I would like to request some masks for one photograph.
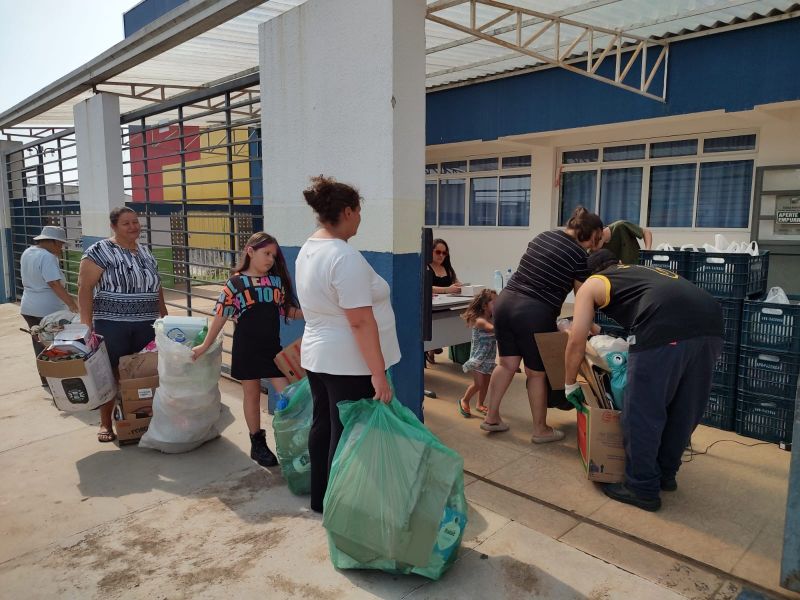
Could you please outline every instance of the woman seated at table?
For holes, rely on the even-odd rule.
[[[458,294],[461,290],[461,285],[451,264],[449,248],[446,242],[442,239],[433,239],[432,261],[427,265],[432,273],[432,292],[435,294]]]
[[[451,264],[450,258],[449,247],[443,239],[438,238],[433,240],[432,247],[432,261],[428,264],[428,268],[432,273],[432,294],[457,294],[461,292],[461,285]],[[435,354],[441,353],[442,349],[427,351],[425,355],[428,362],[435,363]]]

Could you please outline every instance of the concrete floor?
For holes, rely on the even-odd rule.
[[[504,408],[513,430],[491,438],[478,431],[478,419],[461,419],[454,403],[467,381],[455,365],[441,364],[428,371],[425,379],[441,398],[425,401],[426,421],[433,431],[465,457],[467,492],[470,520],[458,562],[439,582],[374,572],[335,571],[329,561],[325,533],[319,518],[307,509],[307,499],[291,496],[278,470],[259,469],[248,457],[239,385],[222,379],[223,437],[185,455],[163,455],[150,450],[96,443],[97,413],[59,414],[38,384],[29,339],[17,329],[23,325],[16,305],[0,306],[0,421],[0,598],[243,598],[263,594],[268,598],[575,598],[736,599],[744,579],[775,588],[789,456],[770,446],[750,448],[721,444],[686,466],[680,477],[681,490],[666,499],[663,511],[654,515],[610,503],[583,475],[574,446],[574,413],[553,414],[554,423],[563,424],[569,435],[563,444],[534,448],[527,440],[528,409],[523,405],[521,382],[514,382]],[[698,448],[719,437],[735,438],[709,429],[695,436]]]

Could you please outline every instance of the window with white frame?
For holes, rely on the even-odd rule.
[[[581,205],[599,214],[605,223],[624,220],[654,228],[688,228],[743,229],[749,227],[756,145],[756,134],[706,134],[662,141],[656,140],[620,145],[608,144],[604,146],[561,151],[559,224],[564,225],[576,207]]]
[[[426,165],[425,210],[425,225],[434,227],[451,226],[488,227],[527,227],[530,221],[531,155],[511,156],[477,158],[429,164]]]

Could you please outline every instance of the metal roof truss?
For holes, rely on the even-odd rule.
[[[428,20],[467,34],[473,38],[464,43],[481,40],[492,43],[537,60],[662,102],[666,100],[669,45],[667,41],[643,37],[616,30],[585,24],[571,19],[540,12],[494,0],[443,0],[429,5],[426,12]],[[447,9],[469,3],[468,22],[454,20],[455,16],[446,16]],[[605,75],[599,68],[608,58],[615,62],[612,76]],[[550,46],[538,47],[533,44],[547,33],[556,40]],[[638,59],[638,86],[625,82]],[[659,94],[649,91],[660,68],[663,78]],[[654,61],[648,60],[648,52],[658,52]]]

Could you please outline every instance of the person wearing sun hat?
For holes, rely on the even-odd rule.
[[[29,327],[40,324],[42,318],[55,312],[67,309],[73,312],[78,312],[78,306],[75,300],[66,290],[64,276],[58,263],[63,251],[63,247],[67,240],[65,230],[57,226],[45,226],[39,235],[33,238],[33,244],[23,252],[20,261],[20,267],[23,290],[20,307],[21,315]],[[44,347],[36,338],[32,337],[34,352],[37,357]],[[42,386],[46,386],[46,380],[42,378]]]

